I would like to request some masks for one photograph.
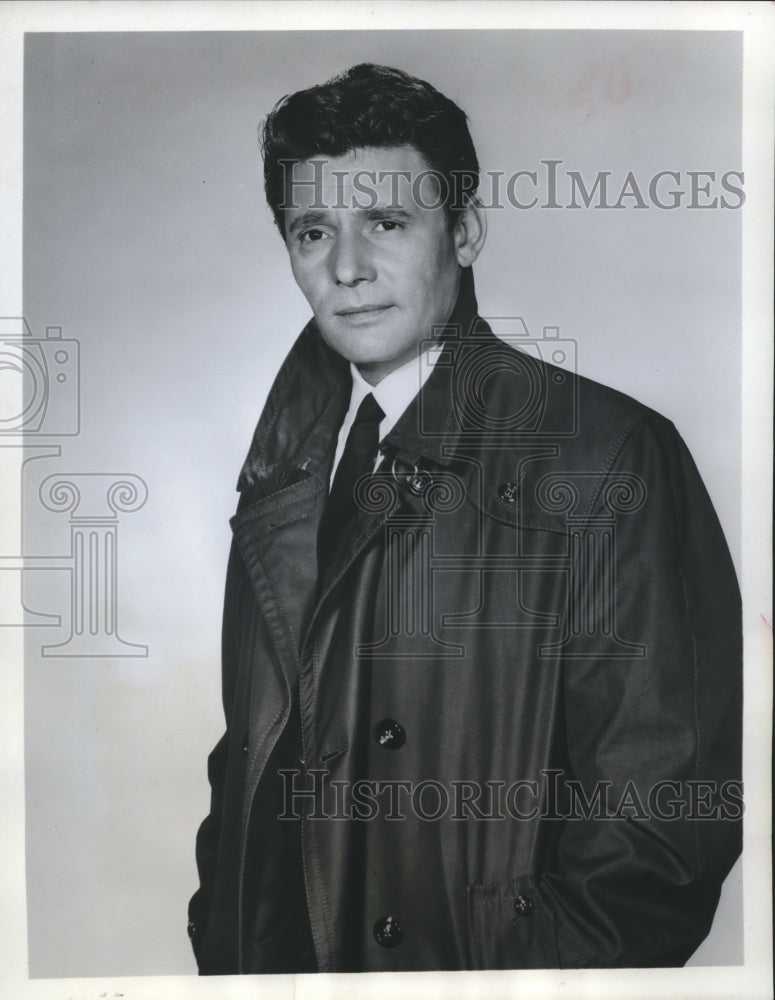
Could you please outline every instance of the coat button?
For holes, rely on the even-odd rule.
[[[525,917],[531,914],[533,910],[533,903],[531,897],[525,894],[521,894],[514,899],[513,907],[517,918]]]
[[[387,749],[394,750],[403,746],[406,741],[406,733],[402,726],[394,720],[388,718],[380,721],[375,728],[375,737],[378,744]]]
[[[499,487],[498,495],[500,500],[510,505],[516,503],[518,492],[518,485],[515,483],[510,481],[503,484]]]
[[[416,496],[421,496],[432,482],[432,478],[428,472],[423,470],[416,470],[406,477],[406,481],[411,493]]]
[[[192,939],[195,935],[197,930],[196,926],[193,922],[189,920],[187,926],[187,932],[190,939]]]
[[[249,737],[246,735],[244,738],[241,749],[244,754],[247,754],[249,750]]]
[[[381,947],[388,948],[394,948],[401,942],[403,935],[403,931],[400,924],[395,917],[389,916],[380,918],[375,924],[373,931],[375,940]]]

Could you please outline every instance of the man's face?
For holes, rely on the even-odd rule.
[[[417,354],[421,340],[432,336],[434,324],[443,324],[449,317],[457,296],[460,272],[459,239],[450,227],[443,207],[431,207],[439,200],[437,182],[429,175],[418,184],[412,181],[430,168],[414,147],[406,146],[391,149],[361,148],[341,157],[303,162],[293,166],[285,216],[286,241],[294,277],[313,310],[321,335],[333,350],[355,364],[372,385]]]

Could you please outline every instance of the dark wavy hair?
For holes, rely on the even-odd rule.
[[[281,98],[259,128],[261,148],[264,160],[264,182],[266,197],[280,232],[284,236],[283,204],[286,196],[285,183],[288,165],[317,156],[338,157],[362,147],[391,148],[407,145],[415,148],[439,177],[448,219],[452,226],[465,204],[466,197],[475,194],[479,181],[479,164],[464,112],[452,101],[426,82],[395,68],[365,63],[352,67],[324,83]]]

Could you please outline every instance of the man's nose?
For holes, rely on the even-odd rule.
[[[334,279],[336,283],[349,286],[357,284],[363,281],[372,281],[376,276],[376,271],[368,242],[361,234],[341,232],[337,237],[331,259]]]

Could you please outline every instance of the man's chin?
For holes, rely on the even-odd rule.
[[[345,344],[324,338],[329,347],[347,361],[355,365],[366,380],[372,384],[377,384],[383,377],[402,365],[408,359],[403,355],[397,355],[384,349],[384,345],[371,345],[362,342],[354,344],[350,343]]]
[[[394,353],[390,348],[397,342],[396,334],[392,332],[385,325],[377,329],[373,327],[356,331],[332,331],[321,328],[321,335],[330,348],[348,361],[357,365],[366,364],[377,364],[391,361]]]

